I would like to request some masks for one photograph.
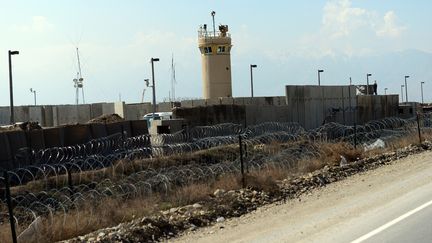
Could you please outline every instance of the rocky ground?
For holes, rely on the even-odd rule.
[[[64,242],[148,242],[159,241],[169,239],[183,233],[196,230],[199,227],[206,226],[225,221],[225,219],[233,217],[238,217],[254,210],[261,206],[276,202],[283,202],[290,199],[296,198],[303,194],[316,188],[322,187],[330,183],[341,180],[352,175],[379,167],[383,165],[389,164],[396,160],[427,150],[432,150],[432,142],[426,142],[421,145],[412,145],[396,151],[378,155],[341,166],[337,166],[331,167],[327,166],[322,169],[309,174],[294,178],[289,178],[279,182],[275,187],[271,187],[264,190],[260,190],[252,186],[245,189],[228,191],[218,189],[214,193],[208,200],[185,206],[163,211],[158,214],[151,217],[146,217],[120,224],[114,227],[102,229],[84,236],[77,237]]]

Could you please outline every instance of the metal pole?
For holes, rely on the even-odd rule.
[[[354,147],[356,150],[357,146],[357,123],[358,115],[357,117],[358,107],[358,96],[356,96],[356,104],[354,116],[355,117],[354,122]]]
[[[403,97],[403,91],[404,85],[401,85],[401,102],[403,103],[404,102]]]
[[[36,94],[36,90],[34,90],[33,94],[34,92],[34,105],[36,106],[37,105]]]
[[[354,147],[356,150],[357,146],[357,125],[355,121],[354,126]]]
[[[213,11],[211,12],[213,23],[214,37],[216,36],[215,23],[215,13],[216,15],[215,11]]]
[[[318,84],[320,87],[320,71],[318,69]]]
[[[367,74],[367,83],[366,94],[369,95],[369,74]]]
[[[420,126],[420,121],[419,112],[417,112],[417,124],[419,140],[420,144],[422,143],[421,131]]]
[[[404,101],[408,102],[408,98],[407,83],[407,78],[410,76],[405,76],[405,92],[406,100]]]
[[[12,204],[11,200],[10,187],[8,173],[6,170],[3,174],[4,176],[5,183],[6,195],[8,210],[10,223],[11,229],[12,239],[13,243],[17,243],[17,239],[15,227],[15,222],[13,214]]]
[[[251,84],[251,95],[252,99],[254,97],[253,88],[253,68],[255,68],[258,66],[254,64],[251,64],[250,67]]]
[[[250,65],[250,70],[251,84],[251,95],[252,99],[254,97],[253,88],[253,65]]]
[[[243,155],[242,142],[242,138],[240,134],[239,136],[239,145],[240,159],[241,167],[242,183],[242,187],[244,188],[247,186],[245,186],[244,169]]]
[[[423,86],[424,82],[422,80],[421,85],[421,96],[422,104],[424,104],[423,88]]]
[[[353,120],[352,107],[351,92],[352,85],[351,84],[351,77],[350,80],[350,84],[348,92],[349,100],[349,105],[350,117],[351,121]],[[351,125],[351,122],[350,123]]]
[[[72,176],[70,169],[67,169],[67,171],[68,185],[70,192],[71,200],[74,201],[74,189],[73,185]]]
[[[12,54],[10,50],[9,50],[8,54],[9,66],[9,79],[10,97],[10,124],[14,124],[15,120],[14,119],[14,112],[13,95],[13,91],[12,66],[11,58]]]
[[[153,99],[153,113],[152,115],[154,120],[156,109],[156,102],[155,85],[154,68],[154,60],[152,57],[151,61],[152,75],[152,83]]]

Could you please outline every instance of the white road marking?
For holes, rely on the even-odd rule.
[[[371,237],[381,232],[395,224],[412,215],[431,205],[432,205],[432,200],[428,202],[404,214],[381,226],[378,228],[362,236],[351,242],[352,243],[358,243],[362,242]]]

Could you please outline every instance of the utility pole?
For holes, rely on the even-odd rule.
[[[403,89],[405,86],[406,85],[401,85],[401,102],[403,103],[404,102],[403,97]]]
[[[14,116],[14,111],[13,94],[13,87],[12,68],[12,60],[11,56],[14,55],[18,55],[19,53],[19,51],[13,51],[9,50],[8,52],[9,68],[9,79],[10,97],[10,124],[14,124],[15,123]]]
[[[422,104],[424,104],[423,88],[423,84],[426,83],[422,81],[421,84],[421,96]]]
[[[369,95],[369,77],[373,74],[368,73],[367,76],[367,89],[365,90],[367,90],[366,94]]]
[[[159,58],[151,58],[152,77],[152,83],[153,99],[153,115],[152,113],[153,119],[154,119],[156,111],[156,100],[155,85],[154,68],[154,62],[160,61],[159,60]]]
[[[254,64],[251,64],[250,66],[250,70],[251,86],[251,95],[252,99],[254,97],[253,86],[253,68],[255,68],[258,66]]]
[[[30,92],[33,93],[34,99],[34,104],[36,107],[36,90],[35,90],[31,88],[30,87]]]
[[[320,73],[324,72],[324,70],[318,70],[318,86],[320,86]]]
[[[407,75],[405,77],[405,94],[406,98],[405,102],[408,102],[408,98],[407,83],[407,78],[411,77]]]

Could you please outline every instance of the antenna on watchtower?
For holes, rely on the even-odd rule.
[[[211,12],[213,23],[214,36],[216,36],[215,23],[215,16],[216,12],[214,11]]]

